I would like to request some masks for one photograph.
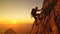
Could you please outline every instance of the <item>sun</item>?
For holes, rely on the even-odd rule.
[[[16,22],[17,21],[13,20],[13,24],[16,24]]]

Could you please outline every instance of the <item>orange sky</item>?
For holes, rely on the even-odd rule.
[[[31,19],[31,15],[30,15],[32,8],[36,7],[37,5],[39,8],[39,10],[42,6],[42,1],[44,0],[0,0],[0,22],[2,19],[2,21],[6,20],[10,21],[8,20],[13,21],[15,20],[16,22],[17,20],[21,22],[25,22],[24,21],[26,22],[31,21],[32,23],[34,19]]]
[[[4,34],[5,31],[9,28],[13,28],[17,33],[18,34],[29,34],[31,30],[33,22],[34,22],[34,19],[30,17],[32,16],[30,15],[32,8],[33,8],[37,6],[39,7],[39,10],[42,6],[42,4],[43,0],[0,0],[0,34]]]

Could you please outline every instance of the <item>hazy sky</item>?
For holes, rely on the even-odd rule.
[[[36,7],[37,5],[39,8],[39,10],[42,6],[42,4],[43,0],[0,0],[0,19],[22,19],[31,18],[31,15],[30,15],[32,8]]]
[[[5,30],[9,28],[9,26],[12,26],[16,30],[17,33],[20,34],[20,33],[24,33],[24,34],[29,33],[30,30],[31,30],[31,26],[32,26],[32,24],[30,24],[31,21],[33,24],[30,13],[31,13],[32,8],[36,7],[36,6],[39,7],[39,10],[42,6],[43,3],[42,2],[43,2],[43,0],[0,0],[0,34],[3,34],[5,32]],[[14,23],[15,21],[12,20],[18,19],[19,20],[20,19],[20,21],[19,22],[17,22],[18,24],[15,24],[15,25],[9,23]],[[7,21],[1,21],[1,20],[6,20],[7,19]],[[23,25],[19,23],[24,23]],[[25,23],[29,23],[29,24],[25,24]],[[11,19],[12,21],[8,20]],[[26,20],[28,21],[26,22]],[[4,24],[6,24],[4,25]],[[29,24],[30,24],[30,25]],[[13,26],[12,25],[13,25]],[[28,28],[28,29],[27,29]]]

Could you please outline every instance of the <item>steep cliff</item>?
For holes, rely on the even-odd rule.
[[[37,22],[34,21],[32,29],[31,34],[60,34],[60,0],[44,0],[42,9],[39,17],[37,17]]]

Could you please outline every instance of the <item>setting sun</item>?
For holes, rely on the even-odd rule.
[[[13,24],[16,24],[16,22],[17,21],[13,20]]]

